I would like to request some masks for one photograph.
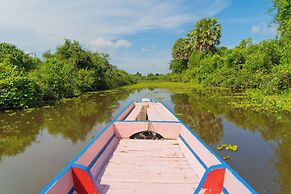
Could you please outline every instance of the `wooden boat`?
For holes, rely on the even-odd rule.
[[[149,99],[143,99],[140,101],[131,103],[110,122],[78,155],[70,162],[68,166],[47,185],[41,193],[47,193],[51,194],[60,193],[77,193],[81,194],[86,193],[125,193],[156,193],[160,194],[165,193],[233,193],[237,194],[242,193],[256,193],[256,191],[245,181],[211,149],[169,109],[161,103],[152,101]],[[135,139],[143,135],[152,139]],[[146,133],[151,135],[144,135]]]

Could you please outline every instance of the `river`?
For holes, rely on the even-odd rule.
[[[230,159],[225,161],[235,170],[256,190],[260,193],[291,193],[291,114],[260,113],[245,109],[233,109],[228,103],[228,99],[236,97],[231,94],[217,91],[199,92],[174,92],[166,89],[153,88],[128,91],[124,90],[87,94],[77,98],[69,99],[59,104],[28,110],[4,112],[0,113],[0,193],[7,194],[17,194],[21,193],[28,194],[37,193],[57,175],[82,148],[125,106],[132,100],[138,100],[143,97],[149,97],[154,100],[161,101],[176,112],[183,121],[189,126],[208,144],[222,157],[229,155]],[[234,152],[224,151],[218,152],[215,148],[223,143],[238,144],[238,151]]]

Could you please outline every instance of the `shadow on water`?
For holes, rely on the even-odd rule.
[[[174,110],[184,122],[188,125],[208,144],[221,156],[230,155],[231,159],[227,161],[230,165],[260,193],[291,193],[291,118],[291,114],[267,114],[241,109],[233,109],[228,104],[230,98],[235,98],[227,91],[210,91],[186,93],[177,93],[162,89],[152,88],[129,91],[116,91],[87,94],[81,97],[67,100],[54,106],[38,108],[32,111],[19,111],[0,114],[0,184],[1,192],[8,193],[36,193],[48,183],[91,139],[106,124],[128,103],[133,100],[137,100],[143,97],[149,97],[163,102]],[[237,152],[217,151],[215,147],[223,143],[231,143],[238,144],[239,148]],[[15,186],[14,182],[19,182],[19,186]]]

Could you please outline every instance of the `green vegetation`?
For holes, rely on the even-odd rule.
[[[7,109],[32,107],[56,101],[63,98],[77,96],[84,92],[94,91],[115,88],[124,85],[134,83],[134,77],[123,71],[119,70],[114,66],[109,63],[109,56],[105,54],[101,54],[84,50],[77,41],[65,40],[64,44],[56,49],[55,53],[47,52],[43,54],[43,60],[31,56],[14,46],[6,43],[0,43],[0,110]]]
[[[272,112],[291,112],[291,98],[289,94],[271,95],[266,95],[259,90],[248,90],[244,92],[238,91],[233,91],[232,89],[223,87],[217,87],[203,86],[195,82],[188,83],[178,82],[167,82],[158,80],[156,81],[141,82],[132,85],[124,86],[123,89],[132,90],[146,88],[162,88],[169,89],[175,93],[194,93],[200,92],[206,94],[204,95],[212,96],[214,100],[227,99],[224,103],[226,103],[233,108],[250,109],[255,111]]]
[[[217,146],[217,150],[219,151],[223,151],[221,150],[225,149],[229,151],[237,151],[238,150],[238,146],[235,144],[223,144],[219,146]]]
[[[195,87],[199,84],[204,87],[218,87],[229,88],[234,91],[243,91],[245,100],[234,106],[244,108],[246,107],[258,110],[286,110],[290,111],[291,93],[291,32],[290,28],[291,22],[291,2],[287,0],[274,0],[274,7],[272,10],[275,16],[275,21],[278,26],[279,32],[277,38],[269,40],[265,40],[259,43],[255,43],[250,39],[242,40],[241,43],[233,48],[217,47],[221,34],[221,26],[216,19],[212,18],[203,19],[195,24],[195,28],[184,38],[178,39],[174,45],[172,51],[172,56],[171,67],[172,73],[158,77],[161,80],[194,83]]]
[[[58,47],[54,53],[49,52],[43,53],[43,60],[29,55],[12,45],[5,43],[0,43],[0,110],[7,109],[32,107],[50,103],[65,98],[77,96],[83,93],[114,88],[121,86],[143,81],[186,82],[190,84],[184,85],[169,83],[151,83],[152,86],[183,90],[190,89],[228,88],[241,93],[241,102],[231,102],[235,108],[249,108],[257,110],[278,111],[284,110],[290,111],[291,93],[291,32],[290,28],[291,22],[291,2],[287,0],[274,0],[273,9],[269,10],[274,14],[274,21],[278,27],[278,36],[274,39],[255,43],[250,39],[242,40],[240,44],[232,48],[218,47],[222,33],[221,24],[215,18],[207,18],[197,22],[193,30],[188,33],[186,37],[178,39],[173,46],[172,53],[173,58],[170,65],[171,73],[162,75],[149,73],[146,77],[138,72],[134,75],[130,75],[110,64],[108,55],[84,50],[77,41],[65,40],[64,44]],[[147,87],[148,83],[128,87]]]

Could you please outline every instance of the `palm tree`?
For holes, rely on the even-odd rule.
[[[191,53],[191,47],[189,45],[189,40],[187,39],[183,39],[181,38],[177,40],[174,45],[172,49],[172,55],[173,59],[178,60],[188,60],[189,57]]]
[[[210,50],[216,45],[220,44],[221,30],[221,24],[219,24],[217,19],[213,18],[206,18],[197,22],[195,26],[194,30],[188,33],[188,37],[191,42],[193,47],[198,50],[202,52],[206,52]]]

